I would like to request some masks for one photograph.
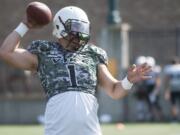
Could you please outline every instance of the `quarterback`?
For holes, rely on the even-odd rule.
[[[140,66],[132,65],[128,70],[127,75],[123,80],[118,80],[113,77],[108,70],[107,65],[107,55],[104,50],[88,42],[90,38],[90,22],[85,12],[80,8],[72,6],[68,6],[59,10],[54,17],[53,22],[53,34],[57,39],[57,41],[50,41],[42,40],[32,41],[26,50],[19,47],[20,42],[27,32],[33,28],[37,28],[36,24],[32,24],[25,18],[16,29],[6,37],[0,48],[0,59],[14,67],[35,72],[39,75],[40,80],[47,98],[47,102],[45,114],[45,135],[102,135],[97,115],[98,104],[95,95],[98,84],[102,87],[108,95],[114,99],[119,99],[126,95],[133,85],[133,83],[151,78],[151,77],[146,74],[152,69],[146,63]]]

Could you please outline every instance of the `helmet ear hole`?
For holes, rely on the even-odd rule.
[[[56,28],[59,29],[59,25],[56,25]]]

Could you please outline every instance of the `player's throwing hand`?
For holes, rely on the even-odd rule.
[[[52,14],[51,10],[45,3],[37,2],[32,2],[28,4],[26,10],[26,16],[23,21],[29,28],[39,28],[44,26],[48,24],[52,21]]]

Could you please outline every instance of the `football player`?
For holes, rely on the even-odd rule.
[[[161,82],[160,74],[161,70],[160,66],[156,65],[156,62],[154,58],[150,56],[144,57],[146,56],[138,56],[136,60],[136,65],[140,65],[141,64],[146,63],[152,67],[152,71],[148,73],[153,78],[146,80],[142,81],[138,83],[136,83],[135,88],[135,95],[137,99],[137,119],[138,121],[151,120],[158,120],[156,121],[162,120],[162,115],[161,108],[159,102],[159,98]]]
[[[45,135],[101,135],[100,127],[97,115],[98,104],[95,96],[94,95],[98,85],[102,86],[109,96],[115,99],[119,99],[127,94],[135,82],[151,78],[152,77],[146,75],[152,68],[146,64],[141,65],[137,67],[134,65],[129,68],[127,75],[123,80],[116,80],[110,73],[107,68],[107,56],[104,50],[88,42],[90,38],[90,22],[85,12],[80,8],[72,6],[68,6],[59,10],[54,17],[53,22],[54,27],[53,34],[57,39],[57,41],[52,42],[44,40],[33,41],[26,50],[19,47],[20,42],[25,34],[31,29],[37,27],[24,19],[14,31],[7,36],[0,49],[0,57],[7,63],[15,67],[25,70],[29,70],[37,72],[41,81],[45,93],[48,100],[45,113]]]
[[[178,117],[179,112],[178,111],[179,107],[178,102],[180,102],[180,65],[179,58],[175,57],[170,61],[170,64],[166,65],[164,68],[164,77],[165,93],[165,98],[166,100],[170,100],[171,104],[171,106],[172,122],[176,122],[179,121],[179,117]]]

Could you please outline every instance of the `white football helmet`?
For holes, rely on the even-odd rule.
[[[154,58],[150,56],[147,56],[146,61],[147,59],[147,64],[152,67],[154,67],[156,64],[156,62]]]
[[[58,11],[54,17],[53,22],[53,35],[57,38],[63,38],[67,36],[69,34],[73,34],[77,36],[78,36],[79,40],[82,41],[88,42],[88,41],[90,37],[90,23],[86,13],[81,9],[77,7],[73,6],[67,6],[69,7],[65,7]]]
[[[146,63],[146,57],[144,56],[138,56],[136,59],[135,63],[137,64],[135,65],[140,65]]]

